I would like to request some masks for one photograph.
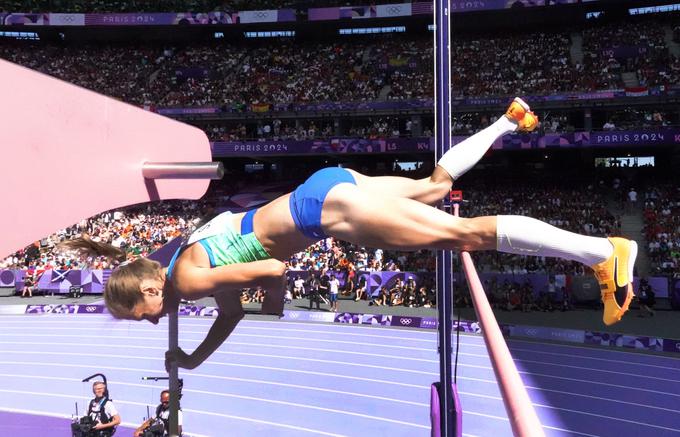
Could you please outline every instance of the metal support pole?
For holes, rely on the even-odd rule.
[[[452,362],[451,358],[452,346],[451,342],[453,295],[452,285],[453,279],[452,269],[453,255],[451,250],[443,250],[437,254],[437,284],[438,334],[440,365],[439,402],[440,436],[445,437],[454,437],[458,432],[454,412],[455,405],[453,395]],[[435,28],[435,117],[436,161],[451,147],[450,125],[451,127],[450,100],[451,87],[450,80],[450,49],[449,45],[450,23],[449,0],[434,0]]]
[[[170,366],[169,373],[169,385],[170,399],[169,408],[170,412],[169,419],[169,426],[168,435],[171,437],[179,437],[178,421],[179,399],[179,390],[178,369],[177,362],[173,361]],[[169,350],[178,350],[178,313],[175,311],[170,311],[169,316],[169,341],[168,346]]]
[[[177,163],[145,162],[142,167],[142,176],[147,179],[221,179],[224,175],[224,165],[220,162],[209,162],[199,163],[195,162]],[[178,376],[178,367],[176,361],[170,363],[169,376],[169,388],[170,396],[169,411],[169,428],[168,433],[170,437],[179,437],[179,431],[178,416],[180,388]],[[170,311],[169,316],[169,333],[168,348],[172,351],[178,349],[178,315],[177,311]]]
[[[147,162],[143,164],[142,171],[143,177],[149,179],[221,179],[224,175],[224,165],[220,162],[213,162],[197,163],[193,162],[185,163],[173,163]]]

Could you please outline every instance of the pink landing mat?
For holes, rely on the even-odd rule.
[[[3,188],[0,221],[0,258],[50,234],[106,210],[159,199],[198,199],[206,192],[210,180],[144,180],[141,170],[143,162],[208,162],[212,160],[209,142],[204,132],[196,128],[22,67],[0,60],[0,82],[4,85],[0,100],[0,125],[2,132],[0,143],[0,180]]]

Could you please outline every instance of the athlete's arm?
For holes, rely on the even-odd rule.
[[[215,320],[206,337],[198,347],[190,354],[185,353],[182,349],[166,352],[166,370],[169,370],[170,361],[177,361],[178,367],[190,369],[196,368],[206,360],[228,337],[242,318],[244,314],[243,309],[240,303],[240,293],[236,290],[224,290],[215,294],[215,299],[219,308],[219,315]]]
[[[195,300],[215,294],[225,289],[234,290],[254,287],[259,285],[266,289],[267,287],[280,282],[285,272],[285,264],[275,259],[228,265],[211,268],[194,266],[188,263],[180,263],[176,265],[173,277],[173,284],[181,297],[190,300]]]

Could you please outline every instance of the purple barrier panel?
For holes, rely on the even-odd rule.
[[[680,309],[680,278],[676,279],[673,279],[673,285],[670,291],[670,299],[672,308],[678,310]]]
[[[547,327],[514,325],[507,325],[504,334],[513,337],[522,337],[538,339],[543,339],[576,343],[583,344],[585,341],[585,332],[581,330],[560,329]]]
[[[336,314],[328,312],[306,311],[292,311],[284,310],[284,316],[279,320],[298,321],[323,322],[330,323],[335,321]]]
[[[667,298],[670,296],[669,289],[669,278],[665,277],[648,277],[648,282],[652,289],[656,295],[656,297],[663,298]]]
[[[420,326],[418,327],[425,329],[437,329],[438,325],[438,322],[436,318],[428,317],[424,317],[421,319]],[[454,320],[454,326],[456,322]]]
[[[278,14],[277,21],[280,22],[287,22],[296,21],[296,11],[293,9],[281,9],[283,10],[278,10]]]
[[[16,280],[17,274],[16,276],[15,270],[0,270],[0,287],[16,287]]]
[[[79,305],[67,304],[61,305],[28,305],[26,309],[26,314],[76,314],[78,310]]]
[[[209,317],[215,317],[218,315],[219,311],[218,307],[208,306],[184,305],[180,305],[178,311],[178,316],[186,316]]]
[[[336,7],[327,7],[323,8],[308,8],[308,21],[334,20],[338,20],[340,17],[340,8]]]
[[[414,317],[400,316],[394,315],[391,322],[391,326],[406,327],[414,327],[418,328],[421,324],[421,317]]]
[[[663,342],[663,351],[665,352],[669,352],[676,353],[680,354],[680,340],[674,339],[664,339]]]
[[[45,13],[9,13],[4,16],[1,23],[5,25],[10,25],[14,26],[18,25],[37,26],[46,26],[50,24],[49,19],[49,14]]]
[[[646,350],[656,352],[664,351],[664,339],[653,337],[627,335],[615,333],[606,333],[589,331],[585,331],[585,336],[584,343],[605,346],[610,346]]]
[[[77,309],[77,314],[99,314],[108,313],[108,311],[105,305],[79,305]]]
[[[95,294],[103,293],[105,284],[110,276],[111,270],[106,270],[84,270],[82,274],[82,280],[81,284],[84,293],[97,293]]]
[[[370,325],[391,326],[392,316],[390,315],[385,315],[379,314],[375,315],[371,314],[360,314],[361,324]]]
[[[361,324],[361,314],[349,313],[348,311],[343,313],[336,313],[333,321],[336,323],[355,324]]]
[[[238,12],[238,16],[240,24],[259,23],[271,23],[281,21],[294,21],[294,11],[288,10],[290,12],[285,12],[282,14],[278,14],[283,11],[273,10],[263,10],[241,11]],[[293,16],[293,19],[282,20],[279,18],[289,18]]]
[[[481,334],[481,327],[478,322],[474,321],[461,320],[460,323],[453,321],[453,330],[462,332],[467,333]]]

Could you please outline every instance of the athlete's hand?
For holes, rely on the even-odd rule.
[[[186,354],[180,347],[176,349],[166,351],[165,358],[165,367],[167,372],[170,373],[170,366],[172,362],[176,362],[179,369],[180,368],[192,369],[196,366],[192,366],[191,362],[190,355]]]

